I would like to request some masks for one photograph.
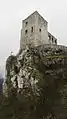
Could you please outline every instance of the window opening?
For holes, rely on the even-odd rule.
[[[57,44],[57,41],[55,39],[55,44]]]
[[[33,32],[33,27],[31,27],[31,32]]]
[[[51,40],[51,36],[50,35],[48,36],[49,40]]]
[[[25,34],[27,34],[28,30],[25,30]]]
[[[53,38],[52,36],[52,43],[54,39]]]
[[[29,22],[26,22],[26,26],[28,23]]]
[[[41,33],[41,28],[39,30]]]

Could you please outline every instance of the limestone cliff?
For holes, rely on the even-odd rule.
[[[26,97],[24,99],[30,98],[29,99],[30,101],[28,106],[28,110],[25,110],[29,112],[29,109],[33,110],[35,110],[30,113],[34,112],[32,118],[48,119],[66,119],[67,117],[67,48],[61,46],[49,45],[42,45],[44,46],[40,46],[33,48],[29,46],[24,49],[25,50],[20,50],[18,54],[15,56],[9,56],[6,63],[6,82],[8,87],[8,82],[10,82],[13,88],[14,87],[16,90],[18,96],[19,94]],[[29,113],[28,113],[29,114],[28,116],[32,115]],[[28,118],[26,115],[26,119]],[[35,101],[35,105],[34,103]],[[32,103],[32,107],[31,105]],[[29,118],[31,118],[30,116]],[[35,98],[32,98],[33,97]],[[37,116],[34,116],[35,115]]]

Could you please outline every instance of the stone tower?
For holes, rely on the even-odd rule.
[[[52,44],[53,37],[51,34],[49,37],[48,28],[48,23],[36,10],[34,13],[29,16],[24,20],[23,20],[22,24],[21,35],[20,48],[22,48],[22,49],[26,47],[26,45],[30,44],[30,45],[34,46],[38,46],[44,44]],[[53,44],[56,42],[54,39]],[[50,39],[51,36],[52,39]]]

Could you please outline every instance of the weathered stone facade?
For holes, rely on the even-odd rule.
[[[30,44],[30,45],[34,46],[38,46],[44,44],[57,44],[57,39],[52,35],[48,32],[48,22],[36,11],[28,17],[24,20],[23,20],[21,32],[21,35],[20,48],[22,48],[22,49],[26,47],[26,45]]]

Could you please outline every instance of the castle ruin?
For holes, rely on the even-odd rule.
[[[26,45],[31,44],[29,45],[36,46],[37,46],[45,44],[56,44],[57,46],[57,39],[52,35],[48,32],[48,23],[36,10],[34,13],[29,16],[24,20],[23,20],[22,24],[21,35],[20,48],[22,49],[26,47]]]

